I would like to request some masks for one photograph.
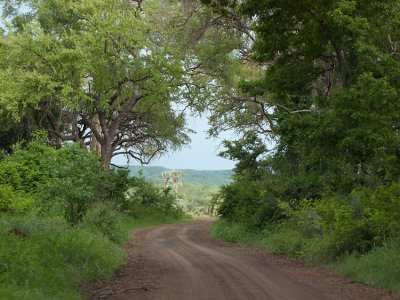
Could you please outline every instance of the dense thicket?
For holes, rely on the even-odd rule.
[[[107,170],[96,155],[84,149],[78,144],[67,144],[57,150],[47,144],[46,135],[39,134],[26,147],[14,146],[12,153],[0,159],[0,261],[0,298],[9,299],[81,299],[80,293],[75,288],[78,284],[98,278],[106,278],[122,263],[124,253],[119,244],[128,240],[129,232],[134,226],[180,220],[183,216],[183,212],[176,204],[176,198],[140,177],[128,178],[128,170]]]
[[[229,126],[245,134],[239,141],[226,143],[227,149],[222,155],[238,161],[233,183],[223,187],[216,201],[220,201],[219,213],[224,219],[242,223],[253,229],[262,229],[274,224],[290,227],[314,241],[324,239],[326,250],[319,244],[321,253],[331,253],[331,257],[354,251],[364,252],[399,234],[398,217],[400,207],[398,187],[400,164],[399,110],[400,106],[400,54],[397,48],[400,38],[398,1],[258,1],[206,1],[222,17],[235,15],[245,20],[252,31],[251,60],[245,67],[255,70],[252,76],[241,78],[232,97],[227,97],[223,103],[214,103],[216,114],[211,120],[216,132],[224,127],[217,119],[229,120]],[[305,251],[301,246],[296,251]]]

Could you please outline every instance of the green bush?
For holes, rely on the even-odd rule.
[[[57,154],[50,163],[51,167],[51,176],[47,183],[42,186],[41,198],[44,207],[57,207],[57,209],[61,209],[67,221],[71,224],[77,224],[82,220],[90,206],[102,198],[101,187],[104,183],[102,179],[106,177],[107,172],[104,167],[100,165],[97,158],[94,154],[84,150],[77,144],[70,145],[66,145],[61,149],[57,151]]]
[[[334,248],[335,256],[338,257],[347,253],[357,252],[364,253],[371,249],[373,245],[373,235],[367,217],[362,210],[365,208],[361,208],[358,203],[352,202],[350,198],[344,197],[341,199],[337,197],[333,198],[326,198],[317,203],[315,209],[320,219],[316,224],[323,230],[323,236],[332,240],[332,245]]]
[[[162,190],[153,183],[145,180],[143,176],[132,177],[129,183],[129,187],[125,194],[125,200],[119,204],[119,210],[127,212],[131,214],[136,214],[135,210],[139,207],[146,206],[160,209],[160,210],[172,215],[178,218],[183,215],[183,210],[177,205],[177,201],[175,197],[170,192],[170,190]]]
[[[5,299],[81,299],[79,292],[74,288],[77,284],[97,278],[107,278],[121,263],[124,255],[123,250],[113,243],[103,237],[78,228],[71,228],[61,219],[55,219],[31,217],[3,217],[0,224],[0,276],[1,280],[0,291],[0,298]]]
[[[264,232],[264,237],[261,242],[261,245],[268,248],[272,250],[272,253],[285,254],[293,256],[297,256],[301,253],[305,243],[306,239],[297,231],[293,229],[289,228],[281,228],[274,232],[268,231]]]
[[[121,230],[121,220],[122,216],[120,212],[108,206],[102,205],[98,205],[89,210],[83,219],[81,227],[90,231],[96,234],[101,234],[108,239],[114,242],[119,243],[123,241],[126,238],[124,234],[123,230]]]
[[[264,226],[271,222],[276,222],[280,220],[284,217],[280,208],[277,204],[278,203],[265,188],[262,180],[256,180],[246,176],[242,176],[240,179],[228,185],[221,187],[220,191],[213,199],[214,203],[218,203],[217,214],[228,221],[241,223],[257,231],[263,229]]]
[[[131,179],[129,177],[129,169],[112,169],[108,172],[101,172],[101,178],[98,180],[101,181],[101,185],[99,186],[97,198],[100,201],[106,202],[110,203],[117,208],[119,204],[125,200],[125,195],[131,183]]]
[[[321,264],[326,264],[335,261],[337,258],[338,252],[337,254],[336,248],[335,241],[328,237],[313,237],[315,238],[310,238],[304,241],[304,244],[301,251],[299,252],[297,256],[310,262]]]
[[[386,186],[380,186],[377,190],[373,191],[369,189],[360,190],[352,193],[351,197],[360,202],[364,210],[365,218],[367,218],[370,227],[373,234],[373,240],[374,244],[382,245],[385,241],[399,236],[400,232],[400,183],[393,183]]]
[[[238,242],[242,244],[257,244],[261,240],[260,236],[262,236],[258,233],[253,232],[248,229],[242,224],[228,222],[224,220],[220,220],[215,222],[211,228],[211,236],[216,239],[223,240],[231,242]]]
[[[43,139],[28,144],[24,150],[16,146],[13,153],[4,157],[0,163],[0,299],[83,299],[76,287],[85,282],[109,277],[122,262],[124,252],[119,245],[127,241],[131,228],[162,223],[171,223],[184,218],[182,211],[175,205],[175,198],[140,178],[129,179],[127,170],[106,170],[95,155],[83,149],[77,144],[67,144],[57,150],[45,145]],[[126,192],[131,186],[131,193]]]
[[[0,184],[5,184],[11,186],[14,191],[22,191],[34,195],[39,191],[40,187],[48,181],[51,176],[52,164],[50,163],[58,153],[54,148],[46,146],[43,140],[39,140],[29,143],[25,149],[20,148],[18,145],[14,147],[12,155],[8,155],[4,159],[0,161]]]
[[[0,184],[0,212],[13,212],[18,213],[27,211],[33,208],[35,201],[33,197],[26,193],[22,191],[17,192],[13,191],[12,187],[8,185],[4,185]]]
[[[43,212],[49,212],[63,215],[71,225],[81,222],[86,213],[91,206],[99,202],[108,202],[112,206],[117,206],[119,202],[123,202],[124,196],[129,184],[128,170],[112,170],[108,172],[100,163],[94,154],[83,149],[77,144],[65,144],[61,149],[57,150],[45,144],[45,140],[43,138],[27,144],[26,148],[15,147],[13,154],[7,156],[0,163],[0,183],[2,187],[0,191],[0,210],[28,210],[35,205]],[[41,201],[33,201],[34,197]]]

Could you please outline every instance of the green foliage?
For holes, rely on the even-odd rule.
[[[238,161],[233,183],[223,188],[220,195],[221,215],[231,220],[250,224],[252,219],[261,219],[256,213],[266,204],[265,210],[271,212],[278,202],[294,203],[293,208],[304,199],[315,201],[337,194],[353,203],[348,196],[355,189],[369,188],[373,191],[380,186],[387,186],[400,180],[400,165],[398,124],[399,98],[400,89],[399,82],[400,67],[397,50],[393,49],[400,37],[398,18],[399,3],[395,1],[379,2],[341,1],[332,2],[292,1],[222,1],[206,1],[223,19],[235,15],[246,20],[254,32],[251,62],[247,63],[250,72],[239,72],[234,91],[226,101],[209,104],[215,109],[216,115],[210,119],[213,126],[212,133],[230,126],[243,134],[238,141],[224,143],[228,151],[222,152],[224,156]],[[338,244],[338,252],[358,250],[365,251],[371,247],[371,233],[370,219],[364,224],[365,219],[352,219],[353,209],[350,204],[331,201],[335,203],[329,209],[337,215],[332,219],[335,225],[330,233],[333,242]],[[277,220],[273,214],[266,213],[262,223],[266,225]],[[274,141],[274,151],[268,151],[265,141]],[[359,247],[352,244],[354,239],[360,239]],[[328,231],[323,225],[320,229],[325,235]],[[256,68],[253,63],[259,63],[262,67]]]
[[[128,241],[132,229],[161,223],[170,223],[184,220],[184,213],[174,204],[175,199],[141,178],[129,179],[127,170],[115,170],[107,171],[95,155],[83,149],[78,144],[70,144],[56,150],[39,142],[28,143],[26,149],[16,148],[15,153],[7,156],[0,162],[1,179],[8,184],[0,184],[0,279],[0,299],[83,299],[76,287],[80,284],[108,278],[121,265],[124,253],[120,245]],[[136,192],[130,194],[130,198],[125,198],[128,187]],[[18,180],[12,181],[5,174]]]
[[[98,159],[95,155],[80,148],[79,145],[67,145],[58,151],[54,161],[50,162],[51,170],[51,178],[46,185],[42,186],[42,200],[45,207],[50,207],[55,205],[63,210],[66,220],[72,224],[76,224],[80,222],[86,213],[88,209],[94,202],[99,200],[101,194],[100,187],[103,184],[102,179],[106,179],[105,175],[107,171],[98,163]]]
[[[258,179],[262,170],[262,164],[259,163],[260,159],[265,153],[267,149],[263,142],[258,138],[256,134],[252,133],[247,133],[241,140],[234,142],[224,141],[224,146],[227,150],[220,153],[219,155],[222,157],[238,161],[235,167],[234,171],[236,175],[248,175],[254,179]]]
[[[269,161],[262,158],[266,149],[262,141],[253,134],[247,134],[244,139],[233,143],[225,142],[227,150],[220,154],[239,161],[234,170],[233,182],[227,185],[221,187],[220,192],[215,196],[214,201],[218,203],[217,214],[229,221],[242,223],[257,230],[261,229],[268,222],[272,222],[277,221],[283,218],[281,211],[277,204],[277,200],[276,195],[279,190],[270,180],[272,176]]]
[[[153,207],[174,215],[178,217],[183,215],[182,209],[177,205],[176,201],[176,197],[170,193],[170,190],[164,190],[164,191],[159,188],[152,182],[146,181],[144,177],[140,176],[141,177],[134,177],[130,179],[129,189],[127,190],[124,201],[119,205],[119,209],[126,212],[136,214],[135,210],[139,206],[144,206]]]
[[[61,220],[40,217],[30,218],[6,218],[2,215],[0,238],[0,259],[2,263],[0,269],[1,284],[0,289],[0,297],[7,299],[81,299],[80,295],[74,288],[77,284],[98,278],[103,279],[109,277],[112,273],[121,263],[124,255],[121,248],[99,235],[95,235],[81,229],[72,229]]]
[[[180,222],[185,221],[191,219],[187,215],[183,214],[181,210],[170,210],[166,211],[162,209],[157,207],[153,207],[140,204],[136,204],[131,206],[131,211],[127,215],[127,221],[130,226],[136,228],[140,228],[153,225],[160,224],[164,224]]]
[[[259,229],[263,227],[266,221],[276,221],[282,218],[279,208],[273,200],[269,199],[260,181],[255,181],[248,178],[240,178],[241,181],[221,188],[216,200],[223,199],[220,203],[216,213],[228,221],[243,223],[255,229]]]
[[[0,104],[1,112],[16,123],[20,120],[28,119],[32,122],[23,127],[22,133],[30,132],[38,127],[49,131],[52,142],[58,145],[63,141],[73,141],[88,144],[89,138],[94,139],[107,149],[101,152],[102,161],[109,168],[112,154],[122,151],[133,159],[143,162],[151,159],[155,154],[168,148],[175,149],[188,142],[185,113],[174,108],[176,103],[192,104],[200,107],[205,98],[215,98],[217,89],[212,82],[223,70],[213,76],[192,71],[200,61],[205,70],[218,65],[218,70],[227,64],[219,59],[226,58],[224,46],[235,44],[224,30],[202,32],[204,43],[198,43],[197,47],[187,43],[183,33],[194,20],[198,21],[197,14],[189,14],[187,27],[178,25],[188,14],[181,2],[148,1],[138,4],[116,0],[86,0],[73,3],[67,0],[40,0],[36,1],[24,1],[24,9],[10,9],[10,4],[0,8],[8,15],[7,23],[1,26],[0,47],[0,79],[2,86],[0,93]],[[212,38],[218,38],[223,42],[223,47]],[[97,127],[101,119],[105,121]],[[0,134],[0,146],[3,139]]]
[[[371,251],[364,255],[353,254],[353,255],[346,256],[341,259],[335,264],[332,266],[342,274],[353,279],[375,285],[376,286],[390,289],[397,292],[400,292],[400,284],[399,280],[400,276],[400,245],[398,241],[394,241],[383,246],[372,249]]]
[[[23,191],[34,195],[37,194],[41,186],[49,180],[52,167],[50,162],[56,155],[56,149],[46,146],[44,140],[38,140],[27,145],[26,150],[16,145],[13,151],[13,154],[5,157],[0,163],[0,183],[9,185],[16,191]]]
[[[84,217],[83,216],[82,222],[78,227],[88,230],[94,234],[100,234],[109,240],[116,243],[120,243],[124,242],[127,238],[125,230],[122,228],[123,224],[122,218],[125,216],[119,212],[111,207],[107,206],[103,204],[97,204],[97,205],[88,210]]]
[[[183,182],[181,186],[179,186],[177,195],[179,203],[184,209],[187,212],[191,214],[213,214],[214,210],[212,200],[213,195],[217,193],[219,189],[219,186],[212,184],[196,184],[185,182]]]
[[[43,212],[51,210],[55,213],[62,213],[71,224],[76,224],[80,222],[90,207],[95,203],[104,202],[117,204],[125,199],[124,193],[128,188],[128,170],[115,170],[107,171],[99,162],[96,156],[82,148],[77,144],[67,144],[58,150],[46,145],[42,139],[27,144],[25,149],[16,146],[13,154],[6,156],[0,163],[0,182],[2,186],[2,210],[22,210],[34,206]]]
[[[262,246],[266,247],[272,250],[273,253],[281,254],[285,254],[293,256],[298,256],[302,251],[304,246],[305,240],[301,233],[294,229],[290,228],[281,228],[275,231],[271,231],[265,230],[263,234],[263,238],[260,242]]]
[[[22,191],[17,192],[13,191],[12,187],[8,185],[0,185],[0,212],[11,212],[15,213],[22,212],[32,209],[35,203],[35,199],[31,196],[27,194]]]
[[[281,226],[271,225],[263,230],[256,232],[239,223],[233,223],[223,220],[219,220],[211,227],[211,235],[213,238],[232,242],[237,242],[242,244],[268,248],[274,253],[285,254],[302,258],[312,262],[327,265],[337,270],[342,274],[356,280],[396,291],[400,291],[399,260],[399,245],[398,238],[378,247],[374,247],[371,251],[361,255],[359,253],[347,254],[338,259],[335,252],[335,242],[329,238],[314,237],[310,238],[303,235],[303,233],[295,228],[285,225]]]
[[[223,240],[231,242],[238,242],[243,244],[247,244],[251,245],[258,244],[259,240],[259,235],[249,230],[241,224],[228,222],[224,220],[220,220],[215,222],[212,227],[210,232],[212,237],[216,239]]]
[[[264,229],[258,232],[263,232],[262,244],[270,248],[275,252],[298,256],[314,262],[323,263],[334,261],[349,253],[356,253],[365,254],[375,247],[379,247],[396,238],[400,232],[398,217],[400,209],[398,200],[399,194],[399,184],[392,185],[380,188],[376,190],[366,189],[355,191],[348,196],[325,197],[320,200],[309,200],[286,202],[278,202],[279,213],[284,216],[278,223],[271,217],[261,223]],[[235,209],[240,211],[233,216],[223,215],[224,219],[231,222],[238,222],[249,230],[255,231],[256,227],[252,226],[257,218],[253,211],[253,219],[240,218],[241,214],[246,214],[246,208],[242,204]],[[232,204],[232,201],[224,201],[219,209],[227,209],[227,203]]]
[[[366,190],[357,191],[352,194],[353,201],[357,202],[363,211],[361,212],[368,221],[368,224],[373,235],[373,243],[380,245],[386,241],[397,237],[400,231],[400,225],[399,221],[400,213],[400,183],[394,183],[387,186],[383,186],[374,191]],[[356,210],[358,215],[360,215],[360,209]]]

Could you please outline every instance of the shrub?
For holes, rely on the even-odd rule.
[[[41,185],[45,183],[49,180],[52,166],[49,162],[57,156],[57,151],[50,147],[46,146],[42,140],[40,140],[29,143],[25,149],[20,148],[18,145],[14,147],[12,155],[8,155],[4,159],[0,161],[0,184],[6,184],[12,187],[13,191],[22,191],[33,195],[37,193]]]
[[[45,207],[54,207],[61,209],[67,221],[71,224],[77,224],[82,220],[90,206],[101,197],[99,192],[100,188],[103,183],[101,179],[105,177],[106,170],[100,164],[97,157],[94,154],[82,149],[75,143],[70,145],[65,145],[63,149],[58,150],[58,155],[54,157],[50,163],[51,167],[51,177],[47,184],[43,185],[41,194],[42,202]]]
[[[324,264],[329,263],[336,260],[338,254],[336,248],[335,241],[330,238],[331,237],[325,236],[327,237],[316,237],[305,240],[302,250],[298,253],[298,256],[308,261],[315,263]]]
[[[353,192],[351,196],[353,199],[357,199],[363,207],[365,212],[365,216],[368,220],[373,236],[373,241],[375,244],[382,245],[385,241],[398,236],[400,233],[400,183],[393,183],[389,185],[380,187],[374,191],[367,189]]]
[[[138,206],[145,206],[157,208],[163,211],[176,217],[179,217],[183,215],[183,211],[177,204],[176,198],[170,193],[170,190],[162,190],[153,183],[145,180],[143,176],[138,176],[130,179],[129,187],[125,194],[125,198],[123,202],[119,204],[119,209],[126,212],[130,213],[134,213]]]
[[[0,184],[0,212],[22,212],[26,211],[30,209],[34,206],[35,201],[33,197],[29,195],[22,191],[17,192],[13,191],[12,187],[8,185],[4,185]]]
[[[219,193],[214,198],[214,203],[218,203],[217,214],[228,221],[241,223],[255,230],[260,230],[267,224],[270,222],[275,222],[283,218],[283,217],[275,199],[269,195],[261,181],[243,177],[241,181],[237,180],[230,184],[222,187]]]
[[[116,207],[125,200],[125,194],[129,187],[131,181],[129,177],[129,169],[121,169],[115,168],[117,169],[112,169],[108,172],[104,172],[104,170],[100,173],[102,178],[98,178],[101,182],[98,192],[98,200],[111,203]]]
[[[357,254],[347,255],[340,259],[337,263],[333,265],[340,273],[351,278],[375,285],[379,287],[386,287],[400,293],[400,240],[394,240],[379,247],[376,247],[366,254],[362,255]]]
[[[287,254],[293,256],[298,256],[301,252],[305,243],[306,239],[299,232],[294,229],[288,228],[281,228],[274,232],[267,231],[263,234],[267,236],[262,240],[261,244],[266,247],[270,248],[274,253],[283,254]]]
[[[346,253],[356,252],[364,253],[372,248],[373,235],[366,215],[359,211],[359,206],[351,201],[348,197],[336,198],[327,198],[318,202],[315,209],[320,218],[320,219],[317,223],[322,229],[324,237],[328,237],[332,242],[336,256],[340,256]]]
[[[118,243],[122,242],[125,238],[124,233],[121,229],[121,213],[113,209],[108,206],[101,205],[97,205],[89,210],[83,219],[81,227],[90,231],[96,234],[101,234],[108,239],[114,242]]]
[[[78,283],[87,282],[94,279],[108,278],[112,273],[122,262],[124,252],[118,246],[98,234],[94,234],[78,228],[71,228],[63,219],[36,217],[2,217],[0,224],[0,276],[1,280],[0,291],[0,299],[82,299],[75,287]]]
[[[238,242],[244,244],[255,244],[262,239],[260,239],[260,234],[255,233],[246,228],[243,224],[235,223],[228,222],[224,220],[218,220],[211,228],[211,235],[213,238],[227,241],[232,242]]]

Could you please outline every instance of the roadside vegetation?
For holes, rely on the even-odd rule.
[[[224,183],[230,182],[231,170],[172,170],[162,167],[154,167],[148,166],[144,167],[134,166],[129,166],[130,175],[136,175],[157,186],[164,189],[167,185],[171,189],[170,193],[174,195],[179,206],[187,213],[191,215],[213,215],[216,209],[213,201],[213,197],[219,190],[220,186]]]
[[[162,0],[134,1],[108,0],[5,0],[0,7],[4,21],[0,25],[0,188],[1,238],[0,291],[5,298],[70,299],[79,298],[78,293],[68,289],[80,282],[108,276],[120,263],[123,255],[118,245],[125,242],[129,227],[150,224],[154,221],[175,220],[183,216],[176,204],[178,191],[164,193],[141,177],[129,179],[127,172],[114,170],[111,166],[113,156],[123,155],[145,164],[159,154],[178,149],[189,142],[188,114],[209,111],[210,137],[229,129],[235,130],[237,141],[226,141],[222,156],[237,161],[232,179],[210,200],[221,219],[212,230],[215,237],[263,245],[273,250],[324,265],[332,265],[347,276],[399,291],[398,256],[400,229],[400,29],[399,0],[375,1],[341,0],[335,1],[225,0],[177,1]],[[201,195],[196,199],[187,198],[188,205],[207,205],[208,197]]]
[[[241,79],[236,85],[235,93],[226,99],[223,105],[215,102],[211,133],[230,128],[236,130],[240,136],[237,141],[226,142],[223,156],[237,161],[232,183],[225,185],[214,199],[221,220],[213,227],[212,234],[217,238],[269,247],[274,252],[298,257],[314,263],[332,266],[346,276],[400,292],[399,260],[400,212],[400,135],[399,126],[400,64],[398,47],[400,35],[399,26],[399,1],[372,2],[354,1],[206,1],[221,18],[235,16],[242,19],[242,27],[250,31],[247,36],[252,46]]]
[[[220,186],[213,184],[204,184],[187,182],[183,181],[179,181],[179,183],[175,188],[171,188],[170,192],[173,196],[178,204],[184,211],[190,215],[194,216],[205,215],[214,215],[216,210],[213,200],[213,196],[218,193]],[[156,186],[160,188],[164,188],[165,182],[159,179],[151,179],[144,177],[147,180]]]
[[[180,221],[186,218],[181,210],[175,203],[175,198],[139,177],[128,178],[128,170],[116,170],[107,171],[95,155],[74,144],[69,144],[58,150],[46,145],[47,139],[42,135],[25,147],[15,146],[12,153],[2,158],[0,167],[0,299],[82,299],[78,285],[97,279],[107,279],[121,264],[125,255],[121,246],[127,242],[132,229],[162,223],[168,223]]]

